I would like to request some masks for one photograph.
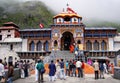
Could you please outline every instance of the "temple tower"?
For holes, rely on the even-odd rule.
[[[83,43],[84,45],[84,30],[85,26],[82,22],[82,17],[77,14],[73,9],[67,6],[67,8],[65,12],[63,9],[63,12],[53,17],[53,24],[51,26],[51,36],[52,34],[51,42],[52,48],[50,49],[55,50],[69,50],[69,46],[72,44],[75,45],[79,45],[77,44],[81,45],[81,50],[85,49],[84,48],[83,45],[84,47]]]

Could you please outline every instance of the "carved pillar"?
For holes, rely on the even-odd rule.
[[[101,42],[99,42],[99,49],[101,52]]]
[[[92,45],[92,50],[94,50],[94,43],[95,42],[91,41]]]
[[[44,43],[42,41],[42,50],[40,51],[44,51]]]
[[[34,51],[37,51],[37,44],[35,43]]]

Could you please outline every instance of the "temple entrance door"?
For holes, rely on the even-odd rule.
[[[74,42],[73,34],[69,32],[65,32],[62,34],[61,43],[61,50],[69,50],[70,43],[71,44],[75,43]]]

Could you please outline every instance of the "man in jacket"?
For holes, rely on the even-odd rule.
[[[38,71],[38,83],[43,82],[43,72],[40,70],[44,69],[44,65],[42,61],[43,60],[39,60],[37,66],[36,67]]]

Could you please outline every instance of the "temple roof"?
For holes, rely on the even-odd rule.
[[[65,12],[61,13],[53,17],[53,18],[62,17],[68,16],[71,17],[75,17],[82,18],[82,17],[74,13],[70,13]]]
[[[118,30],[116,28],[110,27],[85,27],[85,30]]]
[[[23,32],[26,31],[49,31],[50,30],[51,32],[51,28],[44,28],[40,29],[41,28],[37,29],[27,29],[19,30]]]
[[[15,26],[13,27],[19,28],[19,26],[13,22],[7,22],[2,25],[4,26]]]
[[[77,17],[82,19],[82,17],[77,14],[72,8],[68,7],[67,8],[65,12],[63,8],[63,12],[59,14],[58,14],[52,18],[63,17],[64,18],[66,16],[73,17]]]
[[[110,27],[85,27],[85,30],[118,30],[116,28]],[[23,32],[26,31],[51,31],[51,28],[45,28],[41,29],[40,28],[36,29],[28,29],[18,30]]]

